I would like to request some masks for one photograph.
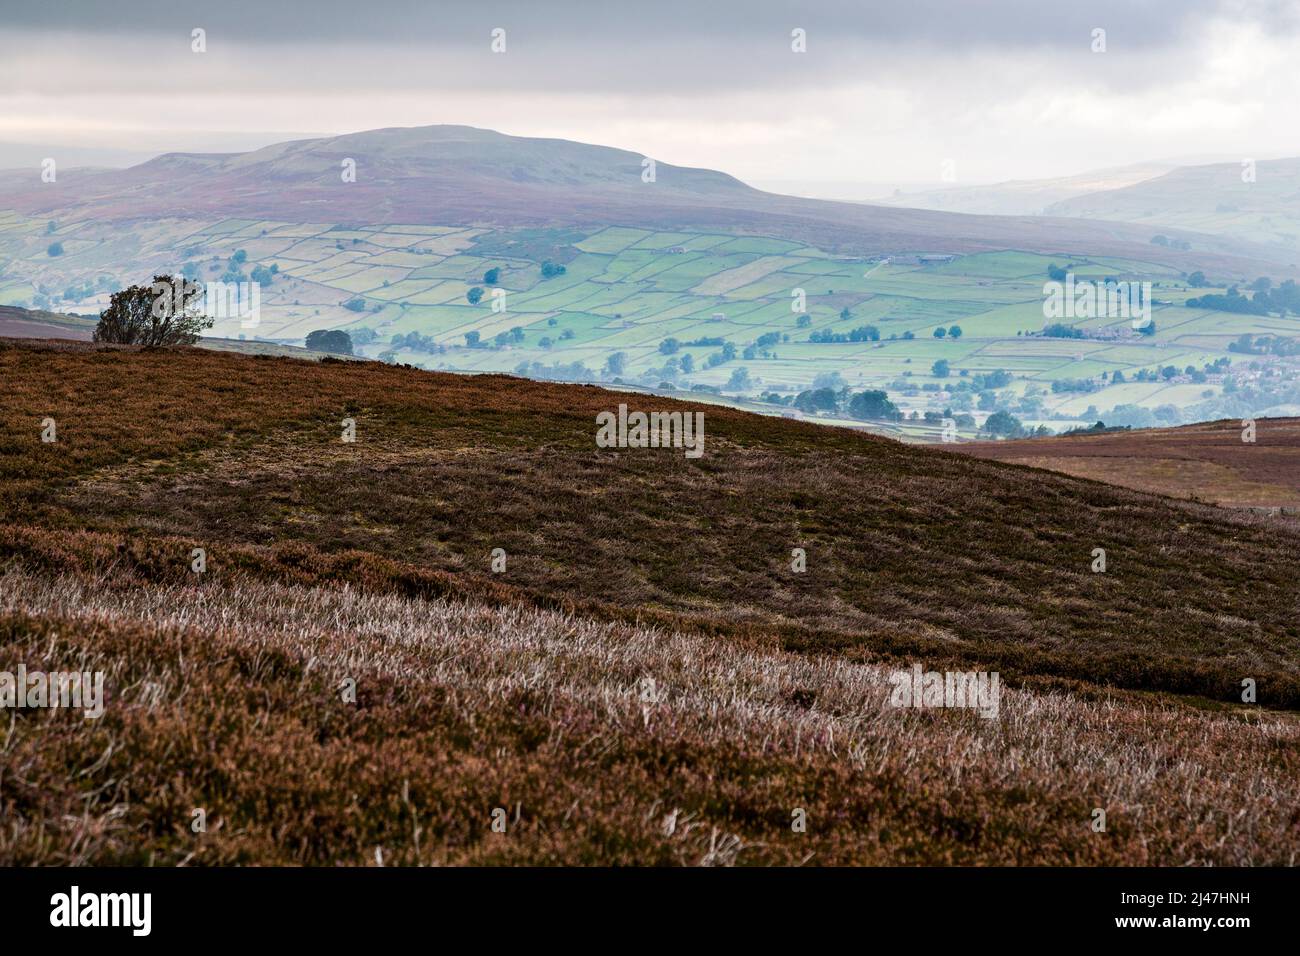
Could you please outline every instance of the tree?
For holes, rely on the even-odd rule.
[[[1196,288],[1202,288],[1207,286],[1207,281],[1203,272],[1199,271],[1195,271],[1187,277],[1187,283],[1189,287]]]
[[[805,313],[799,316],[796,323],[798,328],[804,328],[810,326],[812,320],[811,316]]]
[[[1005,411],[997,411],[988,417],[984,426],[985,431],[992,435],[1008,437],[1014,437],[1020,435],[1023,431],[1022,423],[1016,417]]]
[[[469,289],[466,295],[468,302],[472,305],[477,305],[482,298],[484,291],[481,287],[476,286]]]
[[[467,347],[472,348],[479,347],[481,335],[478,331],[471,331],[464,334]]]
[[[348,333],[341,330],[316,330],[308,333],[306,337],[306,347],[311,350],[346,355],[353,355],[353,345],[352,340]]]
[[[948,329],[948,336],[953,339],[958,339],[962,336],[963,332],[960,326],[954,325]]]
[[[658,347],[658,351],[662,354],[667,355],[671,355],[677,352],[680,346],[679,342],[675,337],[670,337],[662,340]]]
[[[606,359],[603,371],[606,376],[613,377],[617,377],[622,375],[625,371],[626,359],[626,354],[620,351],[610,354]]]
[[[895,404],[889,400],[885,391],[881,390],[868,390],[853,396],[850,400],[849,411],[853,417],[866,420],[886,420],[895,421],[901,419],[901,413]]]
[[[360,312],[364,311],[366,307],[365,300],[360,297],[355,297],[343,303],[344,307],[355,312]]]
[[[63,244],[59,241],[55,241],[47,247],[47,252],[48,256],[53,257],[61,256],[64,252]]]
[[[681,358],[680,364],[680,368],[683,373],[688,374],[694,372],[694,357],[689,353],[684,353]]]
[[[734,369],[725,387],[727,390],[738,391],[743,391],[748,390],[753,387],[748,371],[744,366]]]
[[[851,318],[851,313],[848,307],[843,307],[839,315],[841,320],[847,320]]]
[[[494,267],[489,269],[484,274],[483,279],[484,285],[494,286],[498,283],[500,275],[500,267]]]
[[[827,388],[804,390],[794,400],[794,406],[800,410],[809,413],[819,411],[834,411],[838,408],[839,396],[835,390]]]
[[[101,314],[92,339],[97,342],[151,346],[191,345],[198,340],[203,330],[212,327],[214,321],[201,313],[203,287],[199,283],[170,275],[156,275],[151,286],[134,286],[112,294],[109,306]]]
[[[1067,278],[1068,274],[1067,269],[1058,267],[1054,263],[1048,267],[1048,274],[1050,279],[1057,282],[1064,282]]]
[[[525,335],[524,330],[520,327],[517,326],[510,329],[510,336],[512,340],[517,343],[524,341]]]
[[[947,359],[939,359],[932,364],[931,373],[936,377],[944,378],[950,376],[950,365]]]
[[[542,278],[547,279],[556,276],[565,274],[566,270],[565,266],[556,264],[550,261],[547,261],[542,264],[541,271]]]

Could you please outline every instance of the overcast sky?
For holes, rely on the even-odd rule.
[[[58,147],[106,147],[152,151],[252,147],[295,135],[441,123],[465,123],[515,134],[562,137],[632,149],[668,162],[722,169],[750,182],[926,183],[938,181],[947,160],[958,184],[1053,176],[1144,160],[1190,156],[1259,158],[1300,154],[1300,0],[1082,0],[1078,2],[946,0],[807,0],[797,3],[723,0],[443,2],[432,0],[205,0],[0,0],[0,140]],[[191,52],[193,29],[206,30],[207,53]],[[793,53],[791,31],[806,30],[806,53]],[[505,29],[505,53],[491,52],[493,28]],[[1093,52],[1097,29],[1105,30],[1105,52]]]

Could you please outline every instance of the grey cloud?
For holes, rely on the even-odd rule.
[[[1099,25],[1138,39],[1143,46],[1160,47],[1179,42],[1194,25],[1213,15],[1258,21],[1272,31],[1297,29],[1296,4],[1274,0],[1100,0],[1068,5],[1032,0],[856,0],[793,2],[786,0],[656,0],[644,3],[603,0],[477,0],[453,3],[410,0],[227,0],[215,4],[207,0],[62,0],[56,3],[2,0],[0,8],[7,29],[51,30],[103,34],[167,33],[202,25],[244,43],[371,42],[448,46],[479,45],[490,26],[504,26],[557,51],[592,44],[655,46],[701,39],[747,47],[770,36],[785,37],[792,26],[803,26],[829,40],[1006,48],[1073,45],[1077,36]]]
[[[32,32],[100,40],[97,67],[55,82],[64,93],[72,83],[92,91],[124,42],[136,50],[154,41],[182,51],[193,26],[207,29],[212,57],[229,56],[247,69],[229,71],[224,80],[231,89],[320,87],[322,81],[353,89],[540,90],[644,95],[796,88],[878,82],[925,71],[935,58],[1059,54],[1061,70],[1090,68],[1088,42],[1094,27],[1108,30],[1112,62],[1124,61],[1124,70],[1096,71],[1095,81],[1106,86],[1158,84],[1183,52],[1194,49],[1214,15],[1260,22],[1272,33],[1296,30],[1295,4],[1245,0],[1168,0],[1143,4],[1128,0],[1099,0],[1066,6],[1034,0],[948,0],[779,2],[775,0],[659,0],[647,3],[574,1],[437,3],[426,0],[318,0],[268,3],[264,0],[139,0],[110,3],[94,0],[36,3],[1,0],[8,41],[0,39],[0,50],[20,49]],[[486,59],[489,31],[499,25],[508,31],[509,56]],[[789,54],[791,28],[808,30],[809,54],[798,57]],[[168,77],[179,91],[201,80],[181,73]],[[135,81],[133,72],[118,69],[113,86]]]

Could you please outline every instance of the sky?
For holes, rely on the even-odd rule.
[[[721,169],[753,184],[836,184],[839,192],[873,184],[971,184],[1058,176],[1143,161],[1203,156],[1253,158],[1300,155],[1300,0],[1081,0],[1077,2],[949,0],[803,0],[692,0],[439,3],[434,0],[207,0],[0,0],[0,142],[76,153],[94,149],[123,163],[156,152],[248,149],[290,138],[384,127],[452,123],[622,147],[671,163]],[[504,51],[493,51],[493,30],[504,30]],[[195,52],[194,30],[203,30],[204,52]],[[805,52],[795,52],[797,30],[804,31]]]

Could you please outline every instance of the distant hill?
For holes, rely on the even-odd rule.
[[[887,198],[875,200],[882,204],[969,214],[1031,216],[1043,215],[1055,203],[1101,191],[1110,191],[1154,178],[1176,168],[1175,164],[1154,162],[1090,171],[1072,176],[1031,180],[1016,180],[984,185],[959,186],[913,191],[900,191]]]
[[[796,198],[759,191],[722,172],[656,163],[653,183],[643,182],[643,156],[624,150],[554,139],[523,138],[461,125],[387,129],[282,143],[242,154],[167,154],[125,170],[71,171],[55,184],[0,185],[0,209],[11,208],[29,216],[125,221],[147,218],[240,218],[368,224],[425,222],[447,224],[517,226],[565,224],[720,229],[795,239],[854,254],[913,252],[959,253],[1010,249],[1144,258],[1188,271],[1212,265],[1236,273],[1257,275],[1272,258],[1266,249],[1207,235],[1188,235],[1197,256],[1150,246],[1148,229],[1110,223],[1061,223],[1038,217],[977,216]],[[355,182],[343,182],[344,163],[355,162]]]
[[[1121,188],[1066,199],[1046,207],[1047,215],[1141,223],[1152,230],[1193,230],[1233,237],[1251,242],[1286,247],[1300,262],[1300,157],[1256,162],[1254,182],[1243,182],[1242,163],[1225,163],[1177,168],[1155,178]]]

